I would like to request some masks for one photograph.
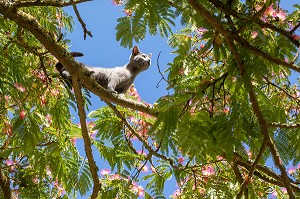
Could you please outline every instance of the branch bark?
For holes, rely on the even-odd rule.
[[[73,8],[78,20],[82,26],[82,27],[84,31],[84,40],[86,39],[86,35],[90,35],[88,36],[93,37],[92,33],[86,28],[86,25],[82,19],[75,3],[73,4]]]
[[[289,124],[279,123],[269,123],[268,126],[271,127],[285,129],[295,129],[300,128],[300,124],[298,123]]]
[[[8,4],[13,7],[18,8],[24,7],[41,6],[45,6],[60,7],[64,7],[85,2],[91,1],[93,0],[80,0],[66,1],[62,1],[44,0],[30,0],[32,1],[24,0],[16,0],[18,1],[13,1],[6,4]]]

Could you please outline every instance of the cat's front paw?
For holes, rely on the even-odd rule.
[[[123,93],[121,93],[117,95],[119,96],[117,97],[122,98],[126,98],[125,94]]]
[[[115,95],[119,94],[116,92],[118,91],[113,90],[108,90],[109,92]]]

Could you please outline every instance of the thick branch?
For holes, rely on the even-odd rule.
[[[75,62],[73,58],[66,50],[66,49],[57,43],[53,34],[44,29],[37,21],[34,17],[20,10],[13,9],[5,4],[0,2],[0,13],[7,17],[19,25],[31,32],[49,51],[53,55],[58,59],[71,74],[78,74],[78,79],[83,80],[84,86],[102,99],[110,102],[119,104],[119,105],[143,112],[156,117],[157,113],[152,109],[148,106],[142,103],[139,103],[132,100],[121,98],[116,95],[112,94],[103,88],[94,80],[90,76],[88,71],[79,64]]]
[[[80,0],[66,1],[62,1],[44,0],[34,0],[30,1],[26,0],[20,0],[18,1],[10,2],[10,6],[12,6],[16,8],[24,7],[41,6],[45,6],[62,7],[70,6],[72,5],[81,3],[91,1],[93,0]]]

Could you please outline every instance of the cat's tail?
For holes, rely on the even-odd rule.
[[[56,65],[56,67],[57,71],[62,72],[65,70],[63,66],[59,61]],[[84,54],[80,52],[71,52],[70,54],[74,57],[80,57],[84,56]]]
[[[74,57],[80,57],[84,56],[84,54],[80,52],[71,52],[70,54]]]

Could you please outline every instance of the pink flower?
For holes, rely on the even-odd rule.
[[[274,16],[275,17],[279,19],[281,21],[285,21],[286,19],[286,14],[283,10],[279,10],[278,12],[273,14]]]
[[[114,174],[111,176],[111,180],[119,180],[121,178],[119,174]]]
[[[183,157],[179,157],[178,160],[178,161],[181,165],[182,163],[183,165],[184,159]]]
[[[120,0],[114,0],[112,1],[113,5],[118,5],[116,6],[121,5],[122,5],[122,1]]]
[[[51,89],[50,91],[53,96],[58,96],[58,95],[60,91],[57,89]]]
[[[220,156],[218,156],[216,157],[218,161],[225,160],[224,157]]]
[[[6,165],[9,166],[13,166],[15,164],[14,161],[13,161],[9,159],[7,160],[6,161]]]
[[[144,190],[142,186],[138,185],[136,185],[138,184],[134,182],[132,183],[133,187],[131,189],[133,193],[137,194],[139,197],[144,197]]]
[[[267,16],[273,16],[274,12],[274,10],[271,4],[266,10],[264,14]]]
[[[20,118],[23,120],[24,120],[26,116],[26,113],[23,109],[19,114]]]
[[[290,167],[287,172],[291,175],[293,175],[296,171],[297,170],[293,167]]]
[[[300,36],[298,35],[294,35],[293,34],[292,39],[298,41],[300,40]]]
[[[287,194],[287,191],[285,187],[284,187],[280,189],[282,190],[281,191],[285,194]]]
[[[184,68],[182,68],[178,71],[180,75],[184,75]]]
[[[151,167],[150,167],[152,172],[155,173],[156,173],[156,171],[155,167],[151,165]]]
[[[15,84],[14,86],[20,91],[23,92],[27,91],[26,90],[21,84],[15,83]]]
[[[146,156],[147,156],[147,155],[144,150],[139,150],[137,151],[139,155],[140,154]]]
[[[213,167],[209,165],[205,165],[207,166],[202,167],[202,174],[205,176],[210,176],[215,174],[215,171]]]
[[[271,195],[276,197],[278,193],[277,193],[276,189],[275,191],[273,191]]]
[[[77,138],[71,138],[70,140],[75,147],[77,139]]]
[[[175,199],[175,198],[179,198],[181,196],[181,192],[178,188],[176,191],[174,191],[171,197]]]
[[[249,158],[252,158],[253,155],[251,151],[247,151],[247,154]]]
[[[149,171],[149,167],[146,165],[144,165],[141,170],[143,172],[148,172]]]
[[[223,110],[223,111],[225,114],[229,113],[230,109],[227,105]]]
[[[256,31],[252,31],[251,34],[251,38],[254,39],[258,36],[258,32]]]
[[[42,80],[43,83],[47,82],[46,81],[46,76],[44,74],[40,73],[38,73],[37,77]]]
[[[206,31],[207,33],[207,29],[203,28],[198,28],[197,31],[199,35],[201,35],[205,33]]]
[[[128,17],[132,16],[132,10],[128,9],[125,9],[123,12],[128,16],[130,16]]]
[[[52,116],[50,115],[46,115],[45,118],[48,124],[51,125],[52,123]]]
[[[33,178],[32,181],[33,183],[37,184],[39,181],[39,179],[37,178]]]
[[[48,168],[46,170],[46,174],[49,176],[53,175],[52,174],[51,170]]]
[[[111,171],[108,169],[102,169],[100,172],[101,175],[108,175]]]

